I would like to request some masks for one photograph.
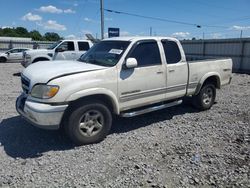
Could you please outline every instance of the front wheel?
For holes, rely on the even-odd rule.
[[[111,127],[112,121],[112,116],[110,110],[105,106],[107,105],[97,102],[88,102],[77,107],[73,108],[69,114],[68,120],[65,126],[65,130],[67,135],[69,136],[72,141],[78,145],[88,144],[100,142],[101,141],[105,138],[109,131]]]
[[[194,96],[193,98],[193,102],[194,106],[200,110],[205,110],[210,109],[213,104],[214,104],[216,96],[216,89],[214,85],[209,83],[204,85],[203,85],[198,95]]]
[[[4,57],[0,57],[0,62],[4,62],[3,63],[7,61],[8,60]]]

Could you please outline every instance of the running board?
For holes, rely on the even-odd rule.
[[[182,103],[182,100],[177,100],[179,101],[176,101],[165,104],[160,105],[147,108],[136,111],[121,113],[121,117],[132,117],[140,115],[151,112],[167,108],[178,105]]]

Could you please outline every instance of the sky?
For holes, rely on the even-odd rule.
[[[113,27],[120,28],[120,35],[125,36],[146,36],[150,35],[150,28],[152,28],[152,35],[161,36],[171,36],[180,39],[203,38],[239,38],[242,31],[242,37],[250,37],[250,0],[104,0],[104,9],[108,9],[126,13],[140,15],[134,16],[126,14],[119,14],[112,12],[104,11],[105,38],[109,27]],[[56,32],[66,38],[84,38],[85,34],[89,33],[96,37],[100,38],[100,0],[7,0],[0,0],[1,4],[0,19],[0,27],[16,27],[21,26],[26,28],[30,31],[35,29],[43,34],[46,32]],[[152,17],[152,19],[144,18],[146,17]],[[197,27],[199,24],[200,28]]]

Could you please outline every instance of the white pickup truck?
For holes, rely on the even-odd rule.
[[[26,67],[33,63],[35,63],[39,61],[58,60],[76,60],[84,53],[90,49],[93,45],[92,41],[86,40],[63,40],[57,42],[53,44],[47,49],[40,49],[30,50],[23,53],[23,61],[20,63],[25,67]]]
[[[187,61],[181,45],[179,41],[173,38],[161,37],[120,37],[118,38],[106,39],[97,44],[93,47],[78,60],[70,63],[66,61],[60,63],[59,67],[56,63],[40,62],[32,65],[22,71],[21,78],[23,92],[18,98],[16,102],[16,109],[22,116],[36,126],[46,129],[58,129],[62,127],[73,141],[78,145],[93,143],[103,140],[111,128],[113,115],[125,117],[131,117],[180,104],[183,98],[187,96],[192,97],[195,105],[198,109],[203,110],[209,109],[213,104],[216,96],[216,89],[220,89],[224,85],[229,84],[231,80],[232,70],[232,59],[217,59],[194,61]]]

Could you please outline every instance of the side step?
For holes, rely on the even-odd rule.
[[[148,108],[137,110],[139,111],[133,111],[129,112],[121,113],[121,117],[132,117],[140,115],[151,112],[167,108],[174,106],[179,105],[182,103],[182,100],[177,100],[179,101],[174,101],[169,103],[163,104],[156,106],[152,106]]]

